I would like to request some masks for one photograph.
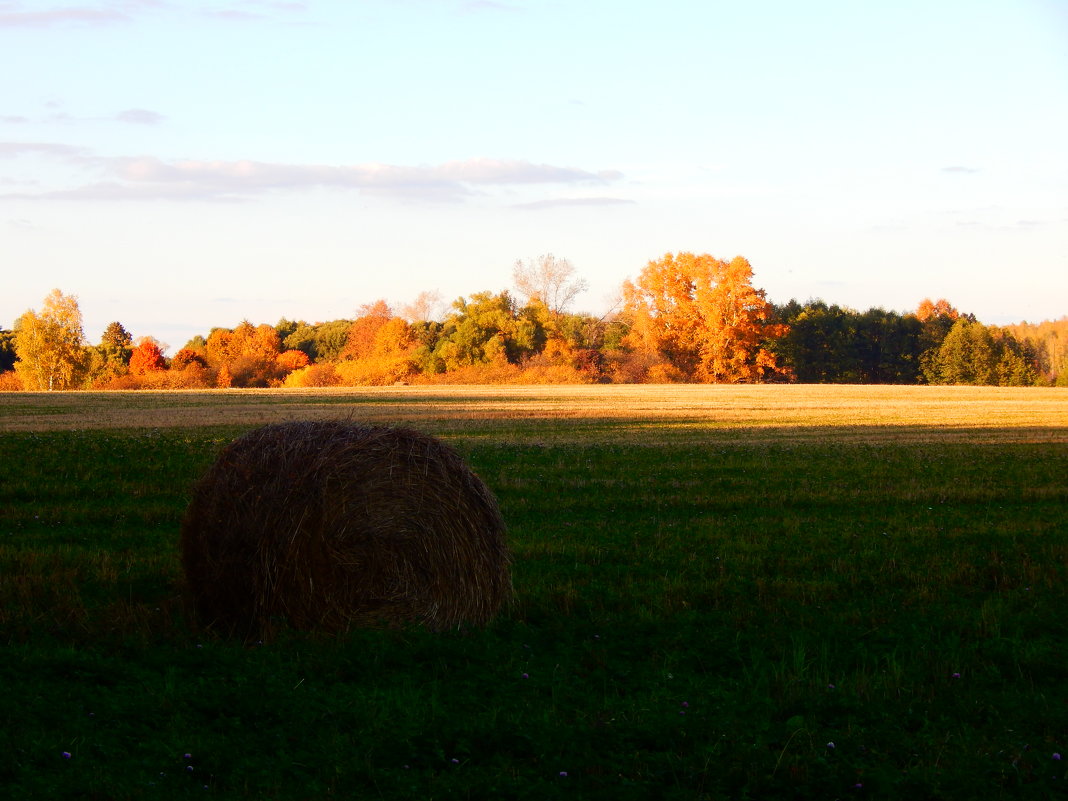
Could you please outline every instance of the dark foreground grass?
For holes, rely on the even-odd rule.
[[[452,439],[499,498],[516,553],[516,603],[486,630],[435,636],[421,630],[359,631],[339,641],[292,633],[250,648],[192,633],[182,615],[176,540],[190,485],[236,430],[196,430],[4,434],[0,439],[0,789],[10,798],[514,798],[519,799],[1068,798],[1068,527],[1065,522],[1068,449],[1062,444],[920,443],[921,438],[816,442],[739,437],[696,445],[553,440],[547,447],[505,435]]]

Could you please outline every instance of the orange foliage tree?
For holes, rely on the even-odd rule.
[[[403,318],[391,317],[377,326],[369,342],[361,341],[359,349],[351,351],[361,353],[359,357],[342,361],[335,366],[339,381],[345,385],[385,385],[408,381],[415,373],[415,354],[418,344],[408,323]],[[359,328],[361,321],[368,318],[359,318],[353,325],[353,330],[358,332],[361,339],[367,332],[368,328]]]
[[[372,355],[375,349],[375,342],[378,331],[395,316],[385,300],[378,300],[373,303],[362,306],[356,319],[350,327],[346,344],[339,355],[341,360],[363,359]]]
[[[207,364],[204,358],[194,350],[189,348],[181,348],[174,356],[171,361],[171,369],[180,371],[192,367],[205,368]]]
[[[158,342],[150,337],[144,337],[139,340],[137,345],[131,353],[129,365],[129,374],[136,376],[143,376],[147,374],[166,370],[166,361]]]
[[[936,317],[944,317],[954,321],[960,317],[960,313],[956,308],[952,306],[948,300],[941,298],[936,301],[932,301],[928,298],[924,298],[920,303],[916,312],[916,316],[923,324]]]
[[[785,334],[786,326],[771,322],[772,308],[763,291],[752,286],[752,268],[747,260],[739,256],[729,262],[717,259],[707,254],[669,253],[659,260],[649,262],[635,283],[624,283],[624,307],[632,325],[624,343],[646,361],[646,380],[676,380],[715,383],[755,382],[775,377],[786,377],[786,371],[777,364],[775,357],[765,346],[768,341]]]
[[[221,387],[231,386],[262,387],[277,379],[276,358],[281,353],[281,343],[277,330],[272,326],[265,324],[254,326],[249,321],[243,321],[235,329],[215,328],[210,334],[205,346],[205,357],[209,365],[218,371],[217,385]]]
[[[276,357],[275,361],[279,371],[284,375],[301,368],[307,367],[311,362],[310,357],[303,351],[294,349],[290,349],[281,353]]]

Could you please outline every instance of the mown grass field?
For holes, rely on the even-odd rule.
[[[422,387],[315,392],[1,394],[0,413],[0,787],[10,798],[602,798],[606,799],[927,798],[1068,798],[1068,396],[1063,390],[899,387],[689,387],[467,388]],[[248,647],[191,632],[182,615],[177,535],[191,485],[229,439],[262,422],[311,417],[406,423],[443,437],[461,451],[498,497],[514,549],[515,603],[485,630],[436,635],[417,629],[355,632],[338,641],[292,632],[271,643]]]

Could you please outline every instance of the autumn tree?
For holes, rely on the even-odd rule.
[[[275,359],[277,365],[280,372],[283,376],[295,370],[305,368],[312,362],[304,351],[295,349],[292,349],[281,352]]]
[[[627,343],[632,349],[664,360],[651,367],[650,377],[711,383],[753,382],[785,374],[767,345],[768,341],[783,334],[786,326],[772,322],[772,306],[766,301],[764,291],[752,287],[752,267],[742,256],[726,262],[705,254],[669,254],[657,261],[650,261],[635,283],[624,283],[625,310],[632,321]]]
[[[176,352],[171,361],[170,370],[183,371],[191,367],[202,369],[207,367],[207,363],[204,357],[194,349],[188,347],[184,347]]]
[[[918,306],[915,314],[917,318],[921,323],[925,323],[935,318],[940,317],[955,321],[961,316],[959,311],[947,300],[943,298],[933,301],[929,298],[924,298]]]
[[[553,316],[563,313],[577,295],[588,288],[588,283],[583,279],[575,278],[575,267],[566,259],[558,259],[552,253],[540,255],[537,259],[517,260],[513,269],[513,281],[518,295],[524,302],[541,301]]]
[[[370,357],[374,351],[376,335],[381,328],[394,317],[393,312],[385,300],[380,300],[361,306],[355,319],[349,329],[346,342],[338,357],[342,360],[362,359]]]
[[[76,297],[64,295],[55,288],[45,299],[40,313],[28,309],[15,323],[17,361],[15,367],[23,384],[27,389],[48,391],[67,389],[76,385],[86,368],[87,362],[82,317]]]
[[[406,320],[393,316],[378,327],[368,348],[359,358],[341,361],[335,365],[336,376],[342,385],[387,385],[409,381],[416,371],[416,352],[418,344]]]
[[[346,344],[335,367],[336,380],[343,385],[385,385],[408,381],[416,371],[416,352],[419,345],[407,321],[395,315],[390,306],[383,299],[360,307],[358,315],[350,327]]]
[[[922,325],[921,340],[921,348],[925,351],[938,348],[958,319],[965,316],[974,321],[974,315],[964,315],[944,298],[933,301],[925,297],[918,306],[915,315]]]
[[[142,337],[132,352],[129,364],[129,373],[134,376],[140,376],[165,370],[167,366],[163,352],[158,341],[151,337]]]
[[[1003,329],[1025,344],[1033,351],[1038,371],[1043,383],[1059,386],[1068,386],[1068,315],[1057,320],[1049,320],[1034,324],[1022,322],[1018,324],[1003,327]]]
[[[648,262],[635,284],[625,280],[623,287],[624,313],[630,318],[630,330],[624,345],[648,359],[649,381],[694,380],[699,359],[699,335],[701,322],[696,303],[697,281],[697,257],[687,253],[680,254],[678,261],[670,252],[661,260]]]
[[[217,374],[213,375],[207,366],[207,362],[203,354],[196,349],[187,346],[178,350],[170,360],[169,365],[168,386],[175,388],[205,388],[215,385],[217,380]],[[197,345],[196,341],[189,344]]]
[[[277,330],[272,326],[265,324],[254,326],[246,320],[233,329],[217,328],[211,331],[205,345],[205,357],[209,365],[217,371],[219,386],[265,387],[276,378],[275,359],[281,351],[281,343]]]

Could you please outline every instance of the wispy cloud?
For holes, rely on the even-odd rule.
[[[69,125],[82,123],[115,122],[138,125],[156,125],[165,121],[166,117],[158,112],[141,108],[129,108],[107,116],[78,117],[65,112],[59,111],[35,118],[28,117],[23,115],[6,115],[0,116],[0,123],[11,124],[28,124],[35,123]]]
[[[525,185],[605,185],[623,177],[618,171],[595,171],[515,160],[477,158],[427,166],[409,166],[374,163],[347,165],[289,164],[242,160],[238,161],[164,160],[153,157],[101,157],[72,146],[48,143],[0,143],[0,157],[34,156],[58,159],[103,173],[103,179],[71,189],[19,195],[20,199],[125,200],[244,200],[270,192],[325,188],[428,201],[457,201],[487,189]]]
[[[78,26],[95,26],[129,22],[136,11],[158,5],[150,0],[126,0],[122,2],[103,2],[61,5],[54,5],[50,8],[41,8],[42,3],[33,3],[31,9],[23,2],[0,2],[0,27],[48,27],[73,25]]]
[[[55,3],[43,8],[49,4],[35,0],[31,3],[14,0],[0,0],[0,28],[94,27],[130,23],[149,11],[168,10],[228,21],[256,21],[291,17],[307,12],[309,7],[307,2],[286,2],[279,0],[237,0],[227,3],[216,3],[212,9],[200,10],[178,3],[161,0],[98,0],[94,2]]]
[[[93,159],[90,151],[84,148],[56,143],[26,142],[0,142],[0,158],[9,158],[27,155],[38,155],[67,160],[87,163]]]
[[[273,0],[239,0],[223,6],[209,9],[201,13],[206,17],[227,22],[259,22],[276,20],[280,21],[293,20],[296,15],[305,14],[310,9],[306,2],[284,2]]]
[[[131,108],[120,112],[115,115],[114,119],[118,121],[128,123],[140,125],[155,125],[165,121],[165,116],[156,112],[140,108]]]
[[[952,166],[949,166],[942,168],[941,172],[957,174],[972,174],[980,172],[979,168],[975,168],[959,165]]]
[[[513,208],[528,210],[542,210],[561,207],[568,207],[585,206],[589,207],[604,206],[635,205],[635,201],[628,199],[609,197],[585,197],[583,198],[562,198],[548,199],[526,203],[514,204]]]
[[[506,12],[511,13],[521,11],[516,6],[494,0],[471,0],[463,5],[464,12],[474,13],[486,11],[497,12]]]

